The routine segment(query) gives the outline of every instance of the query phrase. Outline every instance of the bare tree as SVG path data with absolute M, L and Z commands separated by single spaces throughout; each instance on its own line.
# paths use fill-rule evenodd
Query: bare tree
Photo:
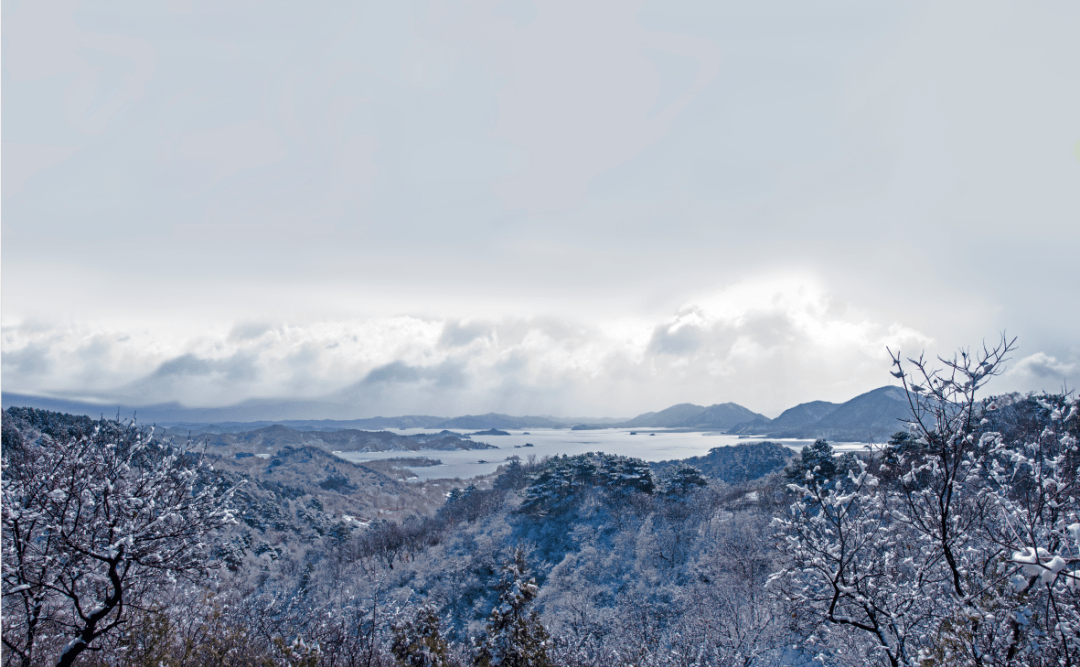
M 220 488 L 210 467 L 201 459 L 153 442 L 150 434 L 133 424 L 104 419 L 86 436 L 21 438 L 3 449 L 3 579 L 5 664 L 28 665 L 52 661 L 59 665 L 71 665 L 83 651 L 99 649 L 104 637 L 127 622 L 129 609 L 145 609 L 153 605 L 154 595 L 179 577 L 197 575 L 207 568 L 205 536 L 233 520 L 226 504 L 232 491 Z
M 790 487 L 800 495 L 789 516 L 777 521 L 785 535 L 782 547 L 790 559 L 773 584 L 806 613 L 808 622 L 862 641 L 869 653 L 892 665 L 1077 664 L 1080 654 L 1080 618 L 1076 570 L 1080 565 L 1080 508 L 1077 501 L 1078 411 L 1076 398 L 1065 396 L 1032 397 L 1045 411 L 1039 428 L 1032 433 L 993 431 L 992 413 L 1000 406 L 976 397 L 987 380 L 1000 373 L 1014 342 L 1005 339 L 972 355 L 964 350 L 935 369 L 922 357 L 905 361 L 894 355 L 895 376 L 902 380 L 911 406 L 911 435 L 902 450 L 868 463 L 862 461 L 831 489 L 811 477 Z

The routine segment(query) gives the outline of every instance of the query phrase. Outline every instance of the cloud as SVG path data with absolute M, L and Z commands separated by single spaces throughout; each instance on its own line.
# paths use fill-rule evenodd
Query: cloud
M 337 406 L 337 417 L 413 413 L 454 414 L 491 411 L 585 415 L 629 415 L 687 401 L 702 404 L 735 401 L 759 411 L 778 411 L 807 399 L 843 400 L 888 382 L 886 346 L 918 351 L 932 342 L 922 333 L 835 301 L 814 279 L 792 274 L 748 280 L 691 298 L 661 321 L 639 318 L 586 323 L 560 317 L 506 318 L 477 321 L 414 317 L 380 317 L 271 326 L 245 323 L 212 327 L 189 335 L 86 324 L 66 326 L 12 325 L 4 328 L 4 388 L 8 391 L 139 404 L 174 401 L 193 406 L 223 406 L 250 400 L 324 401 Z M 1034 355 L 1020 364 L 1031 374 L 1064 367 L 1052 358 Z
M 202 358 L 194 354 L 185 354 L 162 363 L 149 377 L 154 379 L 196 377 L 219 375 L 230 381 L 252 382 L 258 380 L 259 376 L 256 360 L 252 355 L 242 352 L 238 352 L 229 357 L 218 359 L 210 359 Z
M 209 361 L 199 358 L 191 354 L 186 354 L 162 363 L 153 374 L 153 377 L 179 376 L 192 375 L 207 375 L 211 373 L 213 366 Z
M 479 322 L 461 323 L 454 321 L 447 321 L 444 326 L 443 332 L 439 340 L 440 345 L 451 347 L 459 347 L 467 345 L 478 339 L 488 339 L 491 335 L 491 329 L 489 325 Z
M 423 367 L 411 366 L 399 362 L 395 362 L 370 370 L 357 386 L 365 387 L 370 386 L 396 387 L 402 385 L 430 384 L 441 389 L 461 389 L 469 383 L 465 376 L 464 367 L 460 364 L 447 360 L 436 366 Z M 416 387 L 410 386 L 408 391 L 414 391 Z M 350 390 L 344 390 L 342 394 L 348 394 Z
M 229 334 L 229 339 L 235 341 L 240 341 L 258 338 L 268 332 L 272 329 L 272 325 L 264 322 L 239 322 L 233 326 Z
M 410 383 L 419 381 L 421 377 L 420 372 L 415 368 L 399 362 L 391 362 L 393 363 L 378 367 L 369 372 L 361 382 L 364 385 Z
M 21 375 L 41 375 L 47 373 L 50 369 L 50 361 L 48 357 L 48 349 L 42 345 L 30 344 L 19 350 L 3 353 L 2 364 L 4 368 Z
M 1033 376 L 1040 379 L 1052 379 L 1061 380 L 1076 373 L 1080 364 L 1063 362 L 1043 352 L 1038 352 L 1021 359 L 1008 373 L 1012 374 Z
M 649 345 L 649 351 L 655 354 L 684 355 L 694 353 L 701 345 L 702 332 L 700 328 L 691 324 L 676 325 L 667 326 L 661 325 L 655 329 Z
M 162 4 L 142 2 L 137 16 L 105 2 L 57 7 L 25 2 L 5 13 L 4 314 L 42 318 L 61 313 L 80 322 L 38 337 L 35 358 L 25 329 L 5 352 L 5 384 L 49 391 L 117 391 L 185 354 L 209 361 L 248 352 L 261 383 L 231 382 L 223 372 L 169 376 L 179 401 L 210 401 L 252 394 L 322 396 L 394 361 L 420 369 L 458 359 L 473 384 L 559 408 L 555 387 L 587 387 L 569 401 L 598 403 L 604 393 L 631 401 L 653 401 L 647 386 L 703 397 L 731 391 L 715 382 L 758 382 L 772 363 L 783 373 L 761 403 L 780 402 L 792 382 L 808 387 L 829 374 L 799 379 L 788 368 L 818 369 L 826 358 L 866 360 L 895 325 L 963 345 L 990 331 L 1022 326 L 1048 352 L 1080 324 L 1080 309 L 1068 308 L 1078 230 L 1074 145 L 1080 108 L 1079 51 L 1076 4 L 936 3 L 540 3 L 512 17 L 505 4 L 434 1 L 421 3 L 232 3 L 189 7 L 194 16 L 177 21 Z M 686 289 L 727 284 L 750 273 L 796 266 L 828 274 L 834 291 L 822 301 L 745 285 L 686 300 Z M 832 313 L 840 295 L 878 312 Z M 1007 254 L 1011 271 L 988 270 L 987 262 Z M 611 322 L 637 317 L 626 336 Z M 1039 276 L 1039 290 L 1016 276 Z

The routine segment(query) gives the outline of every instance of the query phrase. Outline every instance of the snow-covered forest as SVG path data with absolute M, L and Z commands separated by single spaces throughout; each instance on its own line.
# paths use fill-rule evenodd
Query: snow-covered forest
M 804 450 L 787 467 L 740 483 L 726 483 L 683 463 L 654 468 L 640 460 L 602 453 L 509 463 L 495 477 L 452 490 L 434 512 L 376 472 L 303 454 L 327 471 L 326 480 L 267 481 L 179 443 L 161 442 L 139 425 L 13 408 L 3 414 L 3 660 L 5 665 L 569 665 L 922 665 L 1067 665 L 1080 663 L 1080 444 L 1080 404 L 1069 394 L 984 396 L 984 384 L 1001 370 L 1010 344 L 938 362 L 894 358 L 894 370 L 911 400 L 912 422 L 881 447 L 863 456 L 836 456 L 823 440 Z M 383 521 L 359 522 L 374 484 L 384 496 L 398 494 L 397 514 Z

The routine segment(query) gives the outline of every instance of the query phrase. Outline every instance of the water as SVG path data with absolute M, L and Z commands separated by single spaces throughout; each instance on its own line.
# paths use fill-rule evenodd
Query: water
M 357 463 L 374 460 L 408 457 L 420 457 L 443 461 L 441 466 L 409 467 L 422 480 L 451 478 L 466 479 L 492 473 L 516 454 L 525 463 L 534 455 L 538 461 L 546 456 L 573 455 L 591 452 L 601 452 L 655 461 L 687 458 L 706 454 L 715 447 L 763 441 L 767 438 L 746 438 L 738 436 L 712 433 L 671 431 L 663 429 L 632 430 L 620 428 L 576 431 L 564 429 L 536 429 L 508 431 L 509 436 L 474 436 L 473 440 L 493 445 L 499 449 L 442 451 L 424 450 L 413 452 L 345 452 L 336 455 Z M 813 442 L 808 440 L 772 440 L 797 450 Z M 405 429 L 393 431 L 404 435 L 438 432 L 430 429 Z M 864 443 L 843 443 L 834 447 L 839 450 L 861 449 Z M 471 432 L 458 430 L 462 434 Z

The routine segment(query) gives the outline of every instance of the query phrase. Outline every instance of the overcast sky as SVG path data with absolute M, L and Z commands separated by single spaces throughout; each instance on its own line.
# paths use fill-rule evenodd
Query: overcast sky
M 224 406 L 251 399 L 321 399 L 339 406 L 323 416 L 480 413 L 626 416 L 679 403 L 736 402 L 771 416 L 803 400 L 846 400 L 890 381 L 887 348 L 938 354 L 1015 334 L 1020 348 L 991 391 L 1058 389 L 1080 383 L 1080 4 L 1073 2 L 632 2 L 499 2 L 5 1 L 3 5 L 2 307 L 4 391 L 136 405 L 174 401 L 193 406 Z

